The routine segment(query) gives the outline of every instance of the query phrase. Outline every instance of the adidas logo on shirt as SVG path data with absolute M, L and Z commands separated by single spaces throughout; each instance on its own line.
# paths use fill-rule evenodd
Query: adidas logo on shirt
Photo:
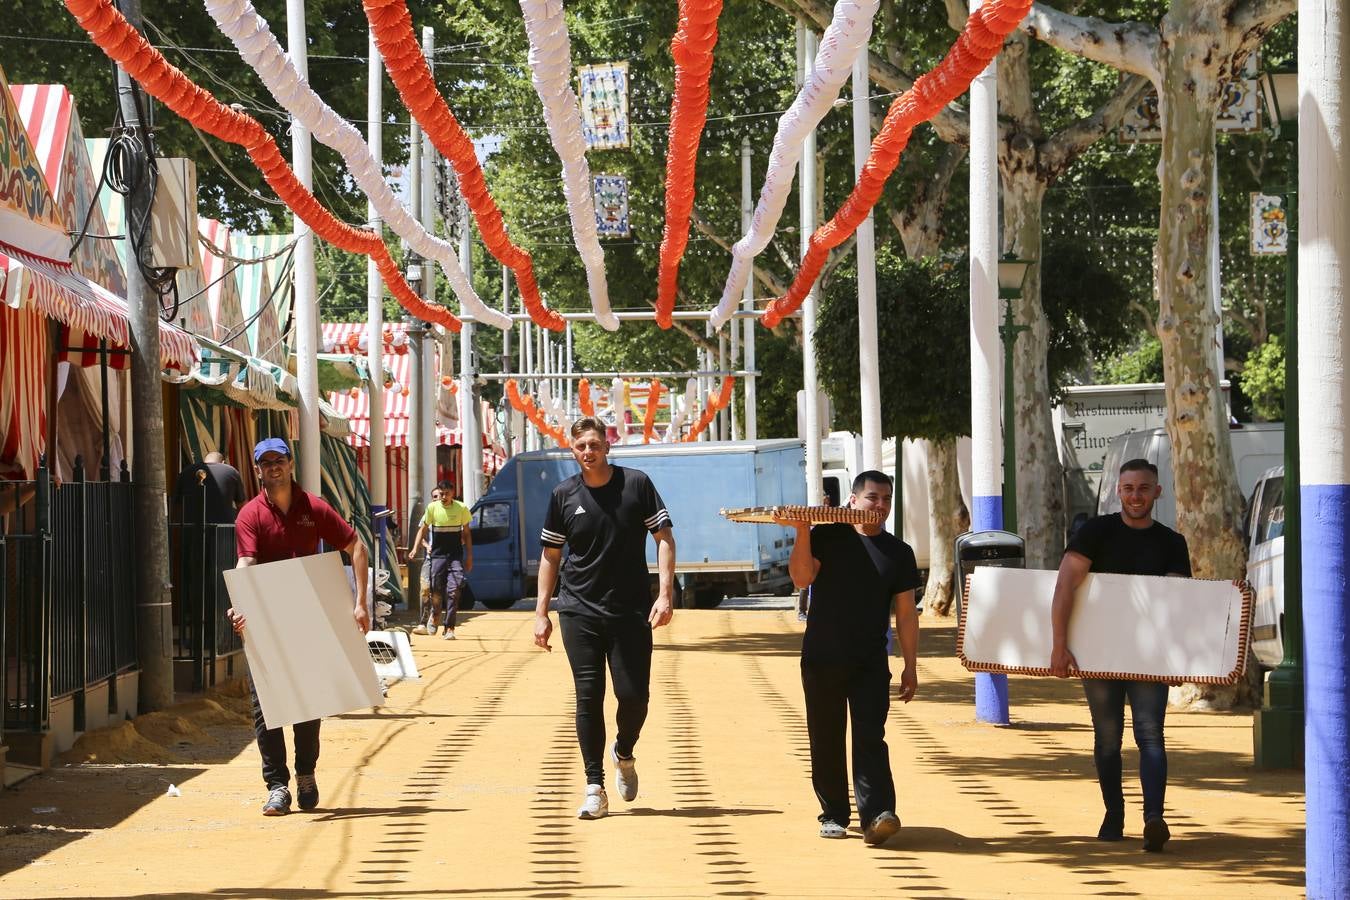
M 574 514 L 582 514 L 586 512 L 583 506 L 580 505 L 579 504 Z

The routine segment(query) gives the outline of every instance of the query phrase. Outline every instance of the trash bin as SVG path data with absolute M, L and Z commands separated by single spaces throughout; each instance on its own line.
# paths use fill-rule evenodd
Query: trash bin
M 1025 542 L 1018 534 L 1000 530 L 987 530 L 962 534 L 956 539 L 955 546 L 956 574 L 957 578 L 956 605 L 958 622 L 962 613 L 966 583 L 966 577 L 973 568 L 980 566 L 1025 568 Z

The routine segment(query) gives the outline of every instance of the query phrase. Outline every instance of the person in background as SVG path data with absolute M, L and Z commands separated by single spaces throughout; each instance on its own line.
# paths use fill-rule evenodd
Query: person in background
M 189 524 L 234 524 L 238 510 L 246 501 L 242 477 L 237 469 L 225 462 L 221 453 L 213 451 L 206 454 L 201 462 L 182 471 L 175 485 L 174 497 L 181 505 L 182 522 Z
M 304 491 L 293 479 L 293 458 L 287 442 L 279 437 L 260 441 L 254 448 L 255 467 L 262 490 L 240 510 L 236 523 L 237 568 L 318 554 L 321 542 L 349 554 L 355 580 L 354 624 L 366 633 L 370 626 L 367 604 L 368 574 L 368 551 L 351 526 L 324 499 Z M 263 777 L 269 793 L 261 812 L 267 817 L 289 814 L 292 801 L 284 730 L 267 728 L 258 698 L 250 680 L 256 740 L 262 760 Z M 302 811 L 317 808 L 320 797 L 315 774 L 320 751 L 320 719 L 293 725 L 297 800 Z M 247 641 L 246 618 L 233 607 L 226 612 L 234 630 Z M 273 602 L 286 602 L 280 597 Z
M 455 499 L 453 483 L 443 479 L 433 493 L 433 501 L 426 509 L 413 543 L 413 553 L 420 552 L 426 537 L 427 573 L 425 580 L 430 598 L 428 617 L 425 628 L 427 633 L 435 634 L 437 610 L 443 610 L 442 638 L 452 640 L 456 638 L 457 610 L 466 575 L 473 567 L 472 540 L 470 529 L 471 514 L 466 505 Z

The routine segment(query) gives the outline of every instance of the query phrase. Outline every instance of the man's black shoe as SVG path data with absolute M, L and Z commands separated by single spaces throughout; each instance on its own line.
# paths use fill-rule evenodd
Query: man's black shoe
M 1170 830 L 1163 817 L 1159 816 L 1146 821 L 1143 831 L 1143 849 L 1148 852 L 1161 852 L 1165 844 L 1170 838 Z
M 1124 816 L 1123 812 L 1117 813 L 1109 811 L 1105 814 L 1097 836 L 1098 841 L 1114 842 L 1123 840 L 1123 830 Z
M 311 775 L 297 775 L 297 796 L 298 804 L 301 810 L 313 810 L 318 806 L 320 797 L 315 776 Z

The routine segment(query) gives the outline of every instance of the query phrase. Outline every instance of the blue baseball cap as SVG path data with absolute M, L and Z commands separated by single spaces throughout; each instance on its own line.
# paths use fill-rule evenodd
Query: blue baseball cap
M 275 437 L 265 439 L 257 443 L 253 451 L 253 455 L 255 462 L 260 461 L 263 455 L 269 452 L 275 452 L 287 457 L 291 457 L 291 451 L 287 443 L 284 439 Z

